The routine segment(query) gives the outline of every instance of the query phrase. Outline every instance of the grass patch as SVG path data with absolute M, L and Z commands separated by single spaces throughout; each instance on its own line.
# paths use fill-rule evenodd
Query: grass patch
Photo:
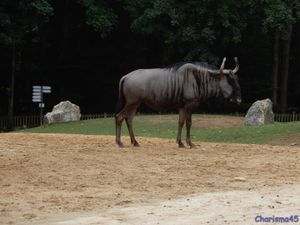
M 299 122 L 295 123 L 277 123 L 269 125 L 235 128 L 211 128 L 204 130 L 196 129 L 193 134 L 193 139 L 205 141 L 210 142 L 224 142 L 237 143 L 260 144 L 265 144 L 269 143 L 278 138 L 282 136 L 291 134 L 298 133 L 300 139 L 300 123 Z
M 270 125 L 247 127 L 242 126 L 238 127 L 212 128 L 208 128 L 192 127 L 191 133 L 193 141 L 218 142 L 245 143 L 264 144 L 269 143 L 279 137 L 290 134 L 295 134 L 300 136 L 300 122 L 295 122 L 291 123 L 275 123 Z M 84 134 L 89 135 L 115 135 L 114 118 L 101 118 L 103 119 L 98 119 L 66 123 L 46 125 L 46 126 L 23 130 L 20 132 L 52 133 Z M 177 134 L 177 125 L 178 115 L 156 115 L 154 116 L 137 116 L 134 120 L 134 130 L 137 136 L 143 136 L 175 139 Z M 206 120 L 206 122 L 212 121 L 216 119 L 216 116 L 194 115 L 192 120 L 196 122 L 201 122 L 201 120 Z M 122 130 L 122 135 L 128 135 L 128 132 L 125 123 L 123 123 Z M 217 116 L 219 120 L 221 116 Z M 224 116 L 224 119 L 229 117 Z M 185 134 L 185 129 L 182 133 Z

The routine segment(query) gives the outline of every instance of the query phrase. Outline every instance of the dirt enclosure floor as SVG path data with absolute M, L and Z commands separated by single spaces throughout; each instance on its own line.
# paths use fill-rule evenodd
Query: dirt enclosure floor
M 139 137 L 140 148 L 129 147 L 129 140 L 124 137 L 125 148 L 121 150 L 115 146 L 113 136 L 99 136 L 13 133 L 11 134 L 0 134 L 0 224 L 73 225 L 121 224 L 132 225 L 164 224 L 169 225 L 228 224 L 257 224 L 254 220 L 263 217 L 287 217 L 295 222 L 300 214 L 300 146 L 226 144 L 220 143 L 197 143 L 197 149 L 178 149 L 173 140 Z

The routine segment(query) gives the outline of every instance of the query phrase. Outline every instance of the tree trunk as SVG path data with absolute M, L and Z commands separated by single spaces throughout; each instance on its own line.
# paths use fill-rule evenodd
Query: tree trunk
M 294 40 L 296 44 L 295 55 L 294 73 L 293 74 L 294 77 L 293 82 L 295 93 L 295 105 L 298 109 L 298 112 L 300 112 L 300 73 L 300 20 L 298 20 L 297 24 L 296 22 L 295 36 L 295 40 Z
M 282 61 L 282 68 L 281 91 L 281 95 L 280 102 L 281 110 L 284 114 L 287 110 L 287 106 L 288 88 L 288 83 L 289 71 L 290 51 L 291 40 L 292 28 L 292 24 L 289 24 L 287 28 L 287 33 L 288 31 L 287 38 L 287 39 L 283 41 L 283 50 L 282 56 L 283 60 Z
M 13 125 L 14 107 L 14 98 L 15 80 L 16 62 L 16 52 L 15 41 L 13 41 L 12 46 L 12 65 L 11 76 L 9 92 L 8 97 L 8 130 L 12 130 L 13 129 Z
M 273 90 L 272 96 L 272 100 L 274 105 L 277 105 L 278 87 L 278 78 L 279 60 L 279 34 L 278 30 L 275 34 L 273 54 L 273 77 L 272 92 Z

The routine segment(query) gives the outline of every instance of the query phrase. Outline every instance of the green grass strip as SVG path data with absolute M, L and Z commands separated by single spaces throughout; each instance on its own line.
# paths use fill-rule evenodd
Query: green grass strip
M 262 144 L 271 143 L 271 141 L 283 136 L 292 134 L 300 136 L 300 122 L 291 122 L 289 123 L 276 123 L 269 125 L 245 127 L 246 126 L 227 128 L 206 128 L 192 127 L 191 133 L 193 141 L 216 142 L 245 143 Z M 52 133 L 79 134 L 94 135 L 115 135 L 114 118 L 101 118 L 103 119 L 98 119 L 65 123 L 53 124 L 47 125 L 45 126 L 22 130 L 21 132 Z M 178 115 L 157 115 L 153 116 L 137 116 L 134 120 L 134 130 L 136 135 L 139 136 L 167 138 L 175 139 L 177 134 L 178 124 L 177 126 Z M 128 135 L 128 132 L 125 123 L 123 123 L 122 130 L 122 135 Z M 195 115 L 192 119 L 201 119 L 202 115 Z M 214 119 L 212 115 L 210 119 Z M 182 134 L 186 134 L 184 130 Z M 211 116 L 205 116 L 208 118 Z

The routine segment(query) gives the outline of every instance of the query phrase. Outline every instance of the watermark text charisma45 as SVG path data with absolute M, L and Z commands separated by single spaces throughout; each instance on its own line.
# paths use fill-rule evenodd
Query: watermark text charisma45
M 260 215 L 259 215 L 255 217 L 255 222 L 260 223 L 298 223 L 299 221 L 299 215 L 283 216 L 273 216 L 267 217 Z

